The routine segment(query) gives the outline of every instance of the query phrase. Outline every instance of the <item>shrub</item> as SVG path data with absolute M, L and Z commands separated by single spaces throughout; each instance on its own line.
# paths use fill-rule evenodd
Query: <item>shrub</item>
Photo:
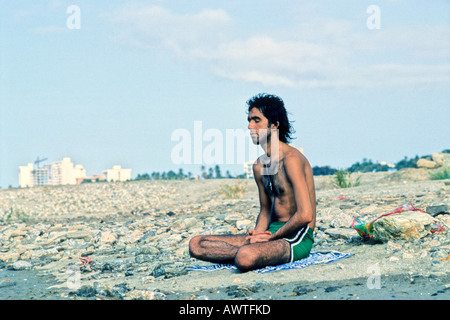
M 444 169 L 431 173 L 430 174 L 430 179 L 433 180 L 439 180 L 450 179 L 450 168 L 444 168 Z
M 353 183 L 350 172 L 347 170 L 337 170 L 333 177 L 333 183 L 336 187 L 341 188 L 348 188 L 358 186 L 360 185 L 360 180 L 361 176 L 359 176 Z
M 226 198 L 231 199 L 236 199 L 243 198 L 245 192 L 245 188 L 247 184 L 247 182 L 244 183 L 241 179 L 237 179 L 237 180 L 233 186 L 226 184 L 221 185 L 221 193 L 225 195 Z

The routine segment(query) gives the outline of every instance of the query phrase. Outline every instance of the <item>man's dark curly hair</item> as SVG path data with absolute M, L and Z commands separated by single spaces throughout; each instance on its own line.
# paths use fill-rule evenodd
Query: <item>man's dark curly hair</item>
M 289 121 L 283 100 L 279 97 L 275 95 L 266 94 L 258 94 L 247 101 L 248 109 L 248 114 L 252 108 L 256 108 L 269 120 L 269 125 L 279 123 L 278 129 L 279 131 L 279 140 L 285 143 L 289 143 L 292 138 L 291 136 L 294 131 L 292 126 Z

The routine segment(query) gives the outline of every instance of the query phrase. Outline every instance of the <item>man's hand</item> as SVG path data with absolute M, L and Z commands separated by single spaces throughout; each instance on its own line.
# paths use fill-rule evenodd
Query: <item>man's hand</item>
M 267 242 L 272 234 L 270 231 L 259 232 L 255 230 L 251 229 L 250 231 L 249 229 L 249 234 L 245 239 L 249 241 L 250 243 L 251 244 L 261 242 Z

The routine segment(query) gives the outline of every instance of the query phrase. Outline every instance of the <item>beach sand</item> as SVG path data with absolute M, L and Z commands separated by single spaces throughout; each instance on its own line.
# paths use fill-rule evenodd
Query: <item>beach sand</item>
M 236 270 L 221 270 L 212 272 L 186 271 L 189 266 L 210 264 L 189 257 L 188 241 L 197 234 L 242 233 L 253 227 L 259 208 L 256 186 L 253 180 L 220 179 L 215 180 L 151 181 L 139 181 L 0 190 L 0 299 L 38 300 L 95 299 L 206 300 L 257 300 L 326 299 L 341 300 L 409 299 L 444 300 L 450 299 L 450 240 L 448 233 L 450 214 L 445 212 L 432 216 L 437 223 L 446 228 L 445 232 L 428 234 L 420 239 L 394 240 L 381 243 L 362 241 L 350 224 L 355 216 L 369 219 L 403 205 L 409 201 L 422 210 L 439 205 L 450 206 L 450 188 L 448 180 L 430 181 L 427 169 L 406 169 L 400 171 L 361 174 L 361 186 L 344 189 L 335 188 L 329 176 L 316 177 L 317 201 L 317 225 L 313 250 L 330 250 L 352 253 L 351 257 L 328 264 L 310 266 L 302 269 L 279 271 L 261 274 L 253 272 L 242 273 Z M 245 191 L 242 197 L 229 198 L 221 191 L 224 186 L 231 188 L 240 185 Z

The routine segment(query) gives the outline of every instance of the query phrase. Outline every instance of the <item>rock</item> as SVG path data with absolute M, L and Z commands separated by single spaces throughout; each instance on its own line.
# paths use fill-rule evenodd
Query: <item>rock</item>
M 357 235 L 354 230 L 345 228 L 330 228 L 326 230 L 325 229 L 325 233 L 329 235 L 332 239 L 336 240 L 337 239 L 351 240 L 355 237 L 357 236 Z
M 391 241 L 387 241 L 387 245 L 392 248 L 398 250 L 402 249 L 402 245 L 397 243 L 395 243 Z
M 245 219 L 245 218 L 242 214 L 238 213 L 232 213 L 234 214 L 227 215 L 224 219 L 224 221 L 232 225 L 235 225 L 237 221 Z
M 304 295 L 313 291 L 312 289 L 306 288 L 303 286 L 296 286 L 293 291 L 293 293 L 297 296 L 299 296 Z
M 194 217 L 189 217 L 191 218 L 186 218 L 184 221 L 186 228 L 191 228 L 197 225 L 200 222 Z
M 337 215 L 330 223 L 330 227 L 335 228 L 351 228 L 353 220 L 353 217 L 347 214 L 342 214 L 344 213 Z
M 425 211 L 429 214 L 433 216 L 433 217 L 438 215 L 441 214 L 450 214 L 450 209 L 449 205 L 443 204 L 438 204 L 440 205 L 436 205 L 428 206 Z
M 443 153 L 439 153 L 435 152 L 434 154 L 433 152 L 431 156 L 433 161 L 439 166 L 443 166 L 445 161 L 445 157 Z
M 167 273 L 166 272 L 163 266 L 159 263 L 156 263 L 151 266 L 151 275 L 156 278 L 162 276 L 163 276 Z
M 13 281 L 9 279 L 2 279 L 4 280 L 0 280 L 0 289 L 2 288 L 14 286 L 16 285 L 16 282 Z
M 400 258 L 399 258 L 395 256 L 391 256 L 389 259 L 390 262 L 397 263 L 400 261 Z
M 114 244 L 117 240 L 117 236 L 113 233 L 110 231 L 106 231 L 101 234 L 100 242 L 103 244 Z
M 420 168 L 432 169 L 437 167 L 438 166 L 436 162 L 430 160 L 424 159 L 419 159 L 417 162 L 417 167 Z
M 115 298 L 124 299 L 124 295 L 128 292 L 130 291 L 126 283 L 123 283 L 115 285 L 108 291 L 108 296 Z
M 83 286 L 75 292 L 72 292 L 68 294 L 71 295 L 75 295 L 79 297 L 95 297 L 97 293 L 97 290 L 93 287 L 95 286 L 89 286 L 85 285 Z
M 14 262 L 20 259 L 21 254 L 17 252 L 7 252 L 5 253 L 0 253 L 0 260 L 2 260 L 6 262 Z
M 433 220 L 431 216 L 425 213 L 417 211 L 413 212 L 405 212 L 383 217 L 373 223 L 374 230 L 373 237 L 374 240 L 383 242 L 387 242 L 391 240 L 399 240 L 397 239 L 410 240 L 419 239 L 429 234 Z
M 125 297 L 124 299 L 127 300 L 165 300 L 166 298 L 165 294 L 161 293 L 162 292 L 143 290 L 133 290 L 129 292 L 128 292 Z
M 17 271 L 29 269 L 32 267 L 32 264 L 29 262 L 21 260 L 14 262 L 11 267 L 11 269 Z
M 112 272 L 113 270 L 113 266 L 112 268 L 111 264 L 107 263 L 105 263 L 102 265 L 101 272 L 103 273 L 108 272 Z
M 414 257 L 412 252 L 408 251 L 407 251 L 403 253 L 402 256 L 403 259 L 413 259 Z
M 203 234 L 244 234 L 247 228 L 253 228 L 259 208 L 257 186 L 250 188 L 243 199 L 224 200 L 218 196 L 220 180 L 205 181 L 139 181 L 120 184 L 115 183 L 11 189 L 0 189 L 0 269 L 18 267 L 25 262 L 24 267 L 33 267 L 32 273 L 44 273 L 55 277 L 58 283 L 44 298 L 57 298 L 92 299 L 166 299 L 164 293 L 173 298 L 185 298 L 183 288 L 190 288 L 198 297 L 259 298 L 268 293 L 267 288 L 277 284 L 276 274 L 267 277 L 258 294 L 252 289 L 253 273 L 239 275 L 239 285 L 231 291 L 223 291 L 228 284 L 219 287 L 216 276 L 227 278 L 225 272 L 204 276 L 197 272 L 187 276 L 187 267 L 202 263 L 189 256 L 189 241 L 193 236 Z M 367 278 L 367 263 L 387 262 L 386 275 L 395 270 L 413 270 L 419 273 L 440 272 L 445 276 L 443 268 L 449 267 L 450 242 L 449 237 L 450 220 L 447 181 L 430 181 L 428 169 L 409 168 L 405 171 L 364 174 L 359 187 L 336 191 L 330 183 L 317 184 L 317 223 L 313 251 L 332 250 L 355 253 L 353 261 L 332 264 L 332 269 L 336 271 L 334 275 L 323 274 L 321 279 L 352 276 Z M 383 213 L 402 205 L 409 200 L 417 207 L 427 211 L 430 218 L 448 231 L 440 233 L 427 233 L 428 226 L 423 222 L 424 234 L 431 235 L 417 241 L 404 241 L 402 232 L 390 234 L 386 244 L 359 241 L 359 234 L 350 226 L 355 215 L 368 222 Z M 73 266 L 81 281 L 77 287 L 68 289 L 68 267 Z M 292 296 L 303 296 L 309 293 L 308 286 L 302 285 L 295 289 L 283 288 Z M 285 273 L 300 284 L 303 280 L 314 281 L 309 276 L 316 268 L 302 270 L 300 278 Z M 22 212 L 31 219 L 25 223 L 15 213 Z M 0 281 L 0 286 L 10 286 L 11 291 L 16 289 L 12 283 Z M 327 285 L 322 287 L 332 294 L 340 292 Z M 82 265 L 79 257 L 88 257 L 93 260 Z M 22 298 L 37 298 L 31 291 Z M 3 220 L 8 212 L 14 213 L 7 221 Z M 383 217 L 378 222 L 388 222 L 389 217 Z M 414 213 L 406 212 L 405 217 L 413 217 Z M 129 213 L 139 207 L 138 213 Z M 341 201 L 338 196 L 346 196 Z M 237 274 L 230 272 L 231 278 Z M 128 285 L 120 285 L 126 280 Z
M 248 219 L 243 219 L 245 220 L 240 220 L 236 221 L 236 228 L 239 230 L 248 229 L 254 222 Z
M 176 220 L 172 223 L 172 228 L 175 229 L 185 229 L 186 227 L 186 225 L 184 221 L 180 219 Z

